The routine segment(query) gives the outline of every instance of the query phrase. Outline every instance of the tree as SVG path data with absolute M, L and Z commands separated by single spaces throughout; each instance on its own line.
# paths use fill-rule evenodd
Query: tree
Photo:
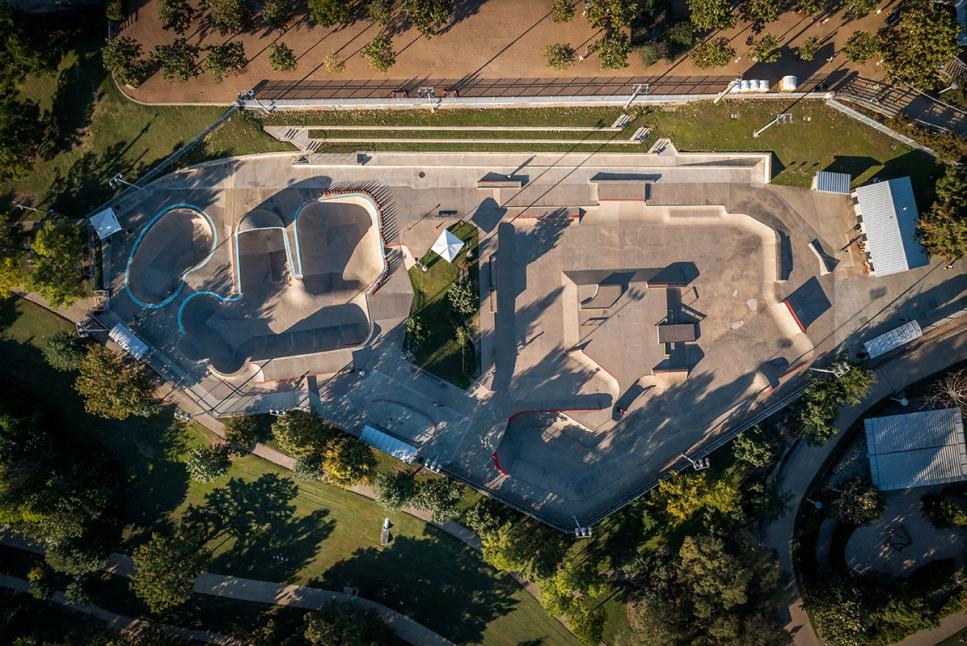
M 392 21 L 393 17 L 394 0 L 371 0 L 368 7 L 368 11 L 369 19 L 374 22 L 387 27 Z
M 269 26 L 275 29 L 283 29 L 289 21 L 293 12 L 293 5 L 292 0 L 264 0 L 261 4 L 261 13 L 263 18 Z
M 607 69 L 622 69 L 628 67 L 628 63 L 627 59 L 630 52 L 631 44 L 629 36 L 622 32 L 613 32 L 606 35 L 594 43 L 594 49 L 601 63 L 602 68 Z
M 921 214 L 917 221 L 917 231 L 919 239 L 930 256 L 943 258 L 952 262 L 967 253 L 967 217 L 946 204 L 934 203 L 928 212 Z
M 148 417 L 158 412 L 161 406 L 154 397 L 152 384 L 146 370 L 142 365 L 134 363 L 123 357 L 115 354 L 99 344 L 91 344 L 88 349 L 75 381 L 74 387 L 84 400 L 85 409 L 88 413 L 108 419 L 122 420 L 132 416 Z
M 162 28 L 166 30 L 172 30 L 182 36 L 189 28 L 194 16 L 194 9 L 188 0 L 160 0 L 158 6 L 159 13 L 162 20 Z
M 330 53 L 322 58 L 322 65 L 327 72 L 331 74 L 338 74 L 345 70 L 345 61 L 336 54 L 334 53 Z
M 320 481 L 324 480 L 326 475 L 323 460 L 323 456 L 317 452 L 312 452 L 300 456 L 296 461 L 293 471 L 294 475 L 299 479 L 313 481 Z
M 948 205 L 956 209 L 961 217 L 967 216 L 967 166 L 950 164 L 945 167 L 945 174 L 936 184 L 935 191 L 937 199 L 940 203 Z
M 397 511 L 412 504 L 417 494 L 417 484 L 413 473 L 405 471 L 392 474 L 380 473 L 376 474 L 373 484 L 376 502 L 390 511 Z
M 735 55 L 735 50 L 729 44 L 729 40 L 725 37 L 720 37 L 708 40 L 696 46 L 691 53 L 691 57 L 696 66 L 701 69 L 705 69 L 717 67 L 722 67 L 730 63 Z
M 46 362 L 56 370 L 64 372 L 71 372 L 79 370 L 85 355 L 85 344 L 83 340 L 68 331 L 59 331 L 44 338 L 41 344 L 41 352 Z
M 225 35 L 247 30 L 251 25 L 253 12 L 248 0 L 202 0 L 208 6 L 211 19 L 220 34 Z
M 464 488 L 461 484 L 446 478 L 436 478 L 421 482 L 418 488 L 414 503 L 417 508 L 432 513 L 434 522 L 441 523 L 458 514 L 458 506 L 463 497 Z
M 230 451 L 237 454 L 242 454 L 250 451 L 257 443 L 265 441 L 268 437 L 265 426 L 261 424 L 258 416 L 250 415 L 241 415 L 223 419 L 224 439 Z
M 87 575 L 101 570 L 107 561 L 109 551 L 104 544 L 98 544 L 96 540 L 92 540 L 91 532 L 85 532 L 76 537 L 58 541 L 48 546 L 45 556 L 45 560 L 50 567 L 57 572 L 75 577 Z
M 730 0 L 686 0 L 690 15 L 691 22 L 699 32 L 706 32 L 731 27 L 735 21 Z
M 344 25 L 349 23 L 352 18 L 353 4 L 344 0 L 308 0 L 308 5 L 312 19 L 321 26 L 326 28 L 330 28 L 336 25 Z
M 692 47 L 694 40 L 694 29 L 692 23 L 688 21 L 682 21 L 675 24 L 668 29 L 665 35 L 666 57 L 670 60 L 674 60 L 681 53 L 686 51 Z
M 825 642 L 830 644 L 859 645 L 868 643 L 866 636 L 866 618 L 870 615 L 860 590 L 848 577 L 838 577 L 834 579 L 822 581 L 806 590 L 806 606 L 819 634 Z
M 686 520 L 703 507 L 711 508 L 725 515 L 734 515 L 741 512 L 741 494 L 735 486 L 722 477 L 711 481 L 705 472 L 689 475 L 675 474 L 661 481 L 658 486 L 656 503 L 663 507 L 668 515 L 679 521 Z
M 637 16 L 638 12 L 638 0 L 587 0 L 585 14 L 588 21 L 595 28 L 604 29 L 609 32 L 630 26 Z
M 452 19 L 454 12 L 454 0 L 403 0 L 403 13 L 409 22 L 414 25 L 424 37 L 429 38 L 440 33 L 443 27 Z
M 755 33 L 759 33 L 764 29 L 765 25 L 778 19 L 783 7 L 783 0 L 742 0 L 739 6 L 740 13 L 743 19 L 751 23 L 751 27 Z
M 797 10 L 806 14 L 809 15 L 817 14 L 826 9 L 829 0 L 797 0 L 796 2 Z
M 498 569 L 517 572 L 529 580 L 545 579 L 553 575 L 567 550 L 567 546 L 561 534 L 528 518 L 510 513 L 493 500 L 485 497 L 465 513 L 466 523 L 481 537 L 483 559 L 488 563 Z
M 847 40 L 843 47 L 843 52 L 850 61 L 859 64 L 863 63 L 875 56 L 878 50 L 879 46 L 877 38 L 872 33 L 860 31 L 854 31 Z
M 405 324 L 407 335 L 407 342 L 409 347 L 417 347 L 423 343 L 428 337 L 428 332 L 421 316 L 414 314 L 407 318 Z
M 191 479 L 204 484 L 210 483 L 219 477 L 227 473 L 231 464 L 230 454 L 227 445 L 223 443 L 218 443 L 207 445 L 197 446 L 190 450 L 186 459 L 186 468 Z
M 93 603 L 87 587 L 82 580 L 73 580 L 66 586 L 64 596 L 67 603 L 80 608 L 85 608 L 89 606 Z
M 804 61 L 812 61 L 815 55 L 822 43 L 821 39 L 817 36 L 811 36 L 806 39 L 802 45 L 797 48 L 797 54 L 800 59 Z
M 28 279 L 29 286 L 38 291 L 54 308 L 69 306 L 84 294 L 84 285 L 80 267 L 84 252 L 84 238 L 80 228 L 65 218 L 59 217 L 49 217 L 36 235 L 32 244 L 34 268 Z
M 858 19 L 867 16 L 877 5 L 877 0 L 844 0 L 844 4 L 846 8 L 844 15 L 848 20 Z
M 780 41 L 770 34 L 768 34 L 757 40 L 751 36 L 748 37 L 746 43 L 750 48 L 750 53 L 754 61 L 765 64 L 774 63 L 778 61 L 780 57 Z
M 287 454 L 297 457 L 320 449 L 326 445 L 333 436 L 335 429 L 312 412 L 298 409 L 289 411 L 276 419 L 271 428 L 271 432 L 281 451 Z
M 53 575 L 49 568 L 42 563 L 30 567 L 27 573 L 27 579 L 29 583 L 29 593 L 34 597 L 41 600 L 50 598 L 55 591 Z
M 151 64 L 142 56 L 142 47 L 139 43 L 128 37 L 119 36 L 107 39 L 102 50 L 102 62 L 106 70 L 114 75 L 115 79 L 122 84 L 133 87 L 139 86 L 148 76 Z
M 48 35 L 48 30 L 30 29 L 28 25 L 33 24 L 5 3 L 0 9 L 0 79 L 17 83 L 30 74 L 39 74 L 54 66 L 55 62 L 51 55 L 54 48 L 44 47 L 43 39 Z
M 565 614 L 569 628 L 582 643 L 592 645 L 601 644 L 606 617 L 603 605 L 599 604 L 592 604 L 582 599 L 570 604 Z
M 193 586 L 198 576 L 203 572 L 209 561 L 210 557 L 204 547 L 182 535 L 170 537 L 160 533 L 154 533 L 147 542 L 134 549 L 132 556 L 136 572 L 130 577 L 131 588 L 153 613 L 158 613 L 183 604 L 191 598 Z
M 819 445 L 824 443 L 838 432 L 834 423 L 839 407 L 848 404 L 858 404 L 875 381 L 875 373 L 865 367 L 853 364 L 846 373 L 838 377 L 824 378 L 813 378 L 793 408 L 793 416 L 798 424 L 800 437 L 808 444 Z
M 884 509 L 884 504 L 879 492 L 868 482 L 857 477 L 849 480 L 841 488 L 838 496 L 831 504 L 831 512 L 843 522 L 853 525 L 866 525 L 879 519 Z
M 239 42 L 230 42 L 219 45 L 206 46 L 207 55 L 204 61 L 205 69 L 210 72 L 217 83 L 221 83 L 226 73 L 237 72 L 244 68 L 247 62 L 243 44 Z
M 303 636 L 308 643 L 314 646 L 378 646 L 395 642 L 396 637 L 374 610 L 350 602 L 338 601 L 326 601 L 316 610 L 305 615 L 305 626 Z
M 548 66 L 554 69 L 561 70 L 566 69 L 574 65 L 576 58 L 576 52 L 571 46 L 565 43 L 556 43 L 546 47 L 545 51 Z M 462 283 L 455 283 L 451 287 L 451 291 L 455 287 Z
M 923 90 L 930 90 L 936 82 L 939 69 L 958 52 L 957 34 L 958 29 L 953 18 L 945 8 L 924 0 L 903 4 L 899 20 L 879 32 L 881 53 L 888 71 L 895 77 Z
M 455 313 L 463 319 L 470 317 L 478 311 L 479 307 L 479 298 L 477 292 L 470 281 L 459 281 L 451 284 L 448 289 L 447 296 L 451 306 Z
M 569 23 L 573 18 L 575 14 L 575 8 L 571 0 L 554 0 L 551 11 L 552 19 L 554 23 Z
M 198 75 L 198 68 L 196 60 L 200 50 L 197 46 L 190 44 L 185 39 L 176 39 L 173 43 L 166 45 L 156 45 L 155 50 L 155 55 L 160 66 L 163 78 L 170 81 L 175 79 L 185 82 Z
M 392 40 L 388 34 L 383 34 L 376 37 L 363 48 L 362 55 L 367 61 L 370 67 L 375 70 L 382 72 L 386 72 L 396 63 L 396 53 L 393 49 L 392 44 Z
M 733 457 L 740 462 L 744 462 L 757 469 L 767 466 L 775 459 L 775 446 L 764 437 L 764 432 L 757 426 L 738 435 L 733 442 L 732 449 Z
M 349 487 L 359 482 L 371 479 L 375 472 L 377 461 L 371 448 L 353 436 L 344 435 L 329 442 L 323 451 L 323 462 L 327 481 L 338 486 Z
M 957 370 L 952 370 L 944 374 L 931 389 L 931 392 L 927 399 L 928 406 L 935 408 L 942 408 L 959 407 L 963 411 L 967 411 L 967 367 Z
M 936 494 L 927 494 L 921 498 L 921 504 L 924 515 L 928 518 L 933 526 L 937 528 L 956 527 L 967 527 L 967 509 L 961 499 L 955 499 Z
M 0 80 L 0 140 L 4 141 L 0 149 L 0 181 L 19 179 L 31 168 L 38 149 L 43 141 L 43 128 L 38 127 L 40 120 L 40 110 L 37 103 L 23 98 L 10 80 Z
M 125 5 L 124 0 L 106 0 L 105 5 L 105 16 L 109 21 L 116 22 L 122 22 L 125 18 Z

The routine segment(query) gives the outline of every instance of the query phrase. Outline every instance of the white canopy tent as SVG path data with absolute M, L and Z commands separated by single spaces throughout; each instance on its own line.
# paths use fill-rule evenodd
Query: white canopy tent
M 465 243 L 448 230 L 444 230 L 433 244 L 431 250 L 436 253 L 448 262 L 452 263 L 463 247 Z
M 110 236 L 122 230 L 115 213 L 112 208 L 109 207 L 90 217 L 89 222 L 97 234 L 100 240 L 105 240 Z

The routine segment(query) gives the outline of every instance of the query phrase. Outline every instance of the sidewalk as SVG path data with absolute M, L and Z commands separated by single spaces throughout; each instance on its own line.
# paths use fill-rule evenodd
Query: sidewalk
M 837 420 L 838 434 L 824 445 L 815 447 L 797 441 L 780 465 L 777 488 L 790 494 L 789 504 L 785 514 L 765 527 L 762 533 L 763 543 L 777 554 L 786 582 L 783 592 L 783 612 L 787 621 L 786 630 L 792 635 L 794 644 L 808 646 L 821 644 L 806 612 L 796 576 L 792 552 L 795 541 L 795 522 L 808 487 L 849 427 L 874 404 L 913 383 L 945 369 L 967 356 L 967 321 L 962 317 L 949 325 L 937 329 L 933 335 L 923 337 L 917 346 L 893 358 L 876 368 L 877 382 L 862 403 L 842 409 Z

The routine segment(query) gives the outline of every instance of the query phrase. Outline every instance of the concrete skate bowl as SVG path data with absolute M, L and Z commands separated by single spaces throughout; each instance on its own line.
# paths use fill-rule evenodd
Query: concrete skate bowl
M 371 197 L 361 193 L 347 193 L 327 196 L 306 204 L 297 212 L 293 226 L 298 256 L 298 267 L 306 292 L 315 295 L 326 295 L 338 303 L 367 288 L 377 281 L 386 269 L 383 243 L 380 231 L 379 207 Z
M 595 432 L 557 411 L 529 411 L 519 413 L 511 417 L 496 450 L 500 466 L 513 480 L 527 483 L 571 500 L 581 500 L 594 493 L 596 487 L 601 487 L 592 465 L 599 460 L 600 444 L 608 435 Z
M 143 227 L 136 238 L 129 255 L 125 277 L 125 286 L 132 300 L 140 306 L 150 308 L 161 308 L 173 301 L 182 290 L 187 275 L 207 263 L 214 252 L 217 240 L 213 223 L 209 216 L 200 208 L 185 204 L 179 204 L 168 207 L 157 214 Z

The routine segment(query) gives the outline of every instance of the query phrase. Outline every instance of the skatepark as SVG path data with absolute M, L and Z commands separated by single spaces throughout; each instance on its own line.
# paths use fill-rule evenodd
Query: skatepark
M 891 317 L 938 317 L 962 304 L 962 285 L 934 265 L 878 279 L 865 272 L 861 253 L 850 243 L 856 222 L 848 197 L 772 185 L 769 154 L 680 152 L 668 144 L 650 153 L 375 153 L 363 155 L 273 154 L 208 163 L 167 175 L 116 207 L 123 230 L 108 246 L 109 315 L 150 345 L 152 365 L 218 417 L 308 407 L 352 433 L 369 424 L 417 447 L 420 460 L 562 530 L 596 520 L 715 445 L 784 396 L 808 370 L 890 326 Z M 479 232 L 479 331 L 473 342 L 481 368 L 468 389 L 458 388 L 415 365 L 405 351 L 405 324 L 415 295 L 407 273 L 445 229 L 459 222 L 473 223 Z

